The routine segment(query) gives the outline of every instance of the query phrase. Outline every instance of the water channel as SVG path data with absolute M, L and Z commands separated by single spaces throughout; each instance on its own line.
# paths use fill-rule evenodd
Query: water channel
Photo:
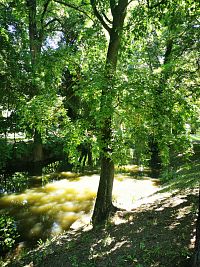
M 40 176 L 30 176 L 26 173 L 16 173 L 5 180 L 1 183 L 0 208 L 0 214 L 8 214 L 15 218 L 18 231 L 20 235 L 20 242 L 24 242 L 28 246 L 34 246 L 40 239 L 44 240 L 71 228 L 75 228 L 79 226 L 90 222 L 92 212 L 99 181 L 99 175 L 92 173 L 85 175 L 80 175 L 70 172 L 60 172 L 47 174 Z M 155 192 L 158 188 L 156 180 L 148 177 L 140 177 L 140 179 L 136 179 L 128 174 L 116 174 L 115 177 L 113 192 L 114 203 L 119 207 L 129 210 L 133 208 L 134 202 L 141 198 L 149 195 Z M 134 166 L 129 168 L 135 168 Z

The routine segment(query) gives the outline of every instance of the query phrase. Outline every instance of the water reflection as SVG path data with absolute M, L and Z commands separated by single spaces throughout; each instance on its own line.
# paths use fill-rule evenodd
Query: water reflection
M 70 172 L 63 172 L 58 174 L 50 174 L 39 177 L 36 176 L 29 179 L 29 185 L 33 188 L 25 188 L 22 192 L 6 194 L 3 194 L 0 200 L 0 212 L 3 213 L 7 212 L 16 219 L 18 229 L 22 239 L 21 241 L 26 241 L 29 245 L 33 245 L 37 240 L 42 239 L 44 240 L 67 229 L 76 221 L 89 222 L 99 182 L 99 175 L 95 174 L 87 176 L 78 177 L 78 175 Z M 115 178 L 113 192 L 114 200 L 116 205 L 126 209 L 131 209 L 135 201 L 140 198 L 151 194 L 157 190 L 157 186 L 152 179 L 137 180 L 130 177 L 130 176 L 117 174 Z
M 40 238 L 44 239 L 52 235 L 68 229 L 73 222 L 74 222 L 84 214 L 89 214 L 92 208 L 93 202 L 97 188 L 98 182 L 98 175 L 93 175 L 74 180 L 64 179 L 48 183 L 46 185 L 25 190 L 24 192 L 5 195 L 1 197 L 0 205 L 1 213 L 8 211 L 10 215 L 16 218 L 20 234 L 27 240 L 33 242 Z M 88 184 L 93 186 L 88 186 Z

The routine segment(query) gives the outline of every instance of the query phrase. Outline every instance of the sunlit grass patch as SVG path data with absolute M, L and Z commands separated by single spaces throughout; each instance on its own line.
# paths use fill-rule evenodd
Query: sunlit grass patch
M 200 179 L 200 163 L 191 161 L 189 164 L 188 162 L 176 170 L 171 173 L 171 177 L 167 180 L 164 179 L 163 188 L 164 191 L 171 190 L 180 189 L 178 190 L 190 188 L 194 188 L 198 186 Z M 162 183 L 162 178 L 161 181 Z
M 200 142 L 200 133 L 196 133 L 198 134 L 192 134 L 191 133 L 190 138 L 192 141 L 196 141 Z
M 115 168 L 115 172 L 118 173 L 130 173 L 130 171 L 138 171 L 138 166 L 136 165 L 125 165 L 121 166 L 116 166 Z
M 136 173 L 146 171 L 144 172 L 149 171 L 149 168 L 144 166 L 132 165 L 124 165 L 120 166 L 116 166 L 115 169 L 115 173 Z

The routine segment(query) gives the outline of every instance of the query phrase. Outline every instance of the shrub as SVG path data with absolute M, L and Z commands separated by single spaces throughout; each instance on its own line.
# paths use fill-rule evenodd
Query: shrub
M 14 245 L 16 240 L 19 236 L 17 232 L 16 225 L 14 220 L 11 216 L 7 215 L 3 214 L 5 215 L 0 215 L 0 250 L 5 251 L 3 252 L 10 250 Z
M 0 139 L 0 170 L 5 167 L 7 160 L 11 158 L 12 145 L 7 143 L 6 140 L 2 139 Z

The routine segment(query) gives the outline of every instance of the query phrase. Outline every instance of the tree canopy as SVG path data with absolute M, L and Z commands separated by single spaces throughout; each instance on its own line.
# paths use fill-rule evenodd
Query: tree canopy
M 0 135 L 6 139 L 8 133 L 22 132 L 29 138 L 34 140 L 33 161 L 41 161 L 43 157 L 43 144 L 49 140 L 62 140 L 67 157 L 76 167 L 80 162 L 80 151 L 90 150 L 90 161 L 92 154 L 101 167 L 100 182 L 92 220 L 94 225 L 106 221 L 111 211 L 116 210 L 112 203 L 112 190 L 114 175 L 114 165 L 132 163 L 134 155 L 139 165 L 149 164 L 156 159 L 163 166 L 168 166 L 172 155 L 192 153 L 192 146 L 189 136 L 199 128 L 200 119 L 200 47 L 199 43 L 200 37 L 200 1 L 184 0 L 108 0 L 69 0 L 27 0 L 22 1 L 2 0 L 0 5 Z M 5 145 L 0 148 L 5 156 L 0 159 L 0 167 L 4 159 L 10 157 L 5 152 Z

